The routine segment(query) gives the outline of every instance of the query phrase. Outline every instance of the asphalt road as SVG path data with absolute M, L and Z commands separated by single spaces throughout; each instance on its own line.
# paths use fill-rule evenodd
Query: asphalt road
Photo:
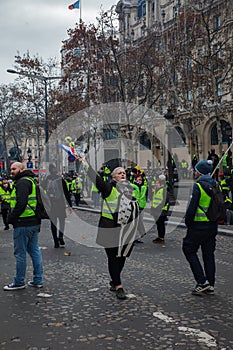
M 44 265 L 44 288 L 39 290 L 28 287 L 24 290 L 16 291 L 0 291 L 1 324 L 0 329 L 0 350 L 48 350 L 72 349 L 85 350 L 129 350 L 134 349 L 197 350 L 202 349 L 233 350 L 233 276 L 232 272 L 233 260 L 233 237 L 218 235 L 216 255 L 217 271 L 216 294 L 212 296 L 204 295 L 200 297 L 191 295 L 191 291 L 195 284 L 190 270 L 181 250 L 181 245 L 185 230 L 168 225 L 165 246 L 152 244 L 152 239 L 156 237 L 155 231 L 151 229 L 144 239 L 144 244 L 137 244 L 131 256 L 127 261 L 123 274 L 123 285 L 129 297 L 124 301 L 117 300 L 114 293 L 109 291 L 109 281 L 105 253 L 95 245 L 95 226 L 99 216 L 95 213 L 80 211 L 77 217 L 75 213 L 67 219 L 66 248 L 54 249 L 48 222 L 43 222 L 40 241 Z M 13 254 L 12 231 L 4 231 L 1 224 L 0 229 L 0 281 L 2 286 L 11 282 L 15 271 L 15 262 Z M 30 259 L 28 259 L 27 281 L 31 279 L 32 269 Z

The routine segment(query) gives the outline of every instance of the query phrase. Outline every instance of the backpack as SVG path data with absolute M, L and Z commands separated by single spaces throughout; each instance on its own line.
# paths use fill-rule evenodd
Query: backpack
M 46 192 L 50 199 L 56 200 L 60 200 L 62 196 L 63 190 L 60 185 L 61 179 L 59 178 L 55 178 L 57 179 L 48 179 L 47 181 Z
M 207 211 L 206 210 L 205 212 L 201 206 L 199 206 L 204 212 L 209 220 L 213 222 L 222 221 L 224 221 L 226 216 L 226 206 L 223 193 L 221 191 L 219 186 L 218 185 L 215 187 L 211 185 L 208 182 L 209 188 L 211 191 L 211 199 L 209 207 Z M 202 181 L 204 183 L 208 183 L 203 181 Z
M 33 182 L 36 186 L 36 197 L 37 203 L 35 211 L 34 209 L 33 209 L 37 218 L 40 219 L 49 219 L 49 215 L 47 213 L 51 208 L 51 203 L 49 198 L 46 194 L 44 189 L 43 188 L 39 186 L 39 184 L 35 182 L 32 178 L 26 178 L 30 181 Z

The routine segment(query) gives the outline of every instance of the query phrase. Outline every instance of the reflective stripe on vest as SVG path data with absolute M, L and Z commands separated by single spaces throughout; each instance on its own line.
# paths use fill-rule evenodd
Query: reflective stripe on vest
M 195 222 L 208 222 L 210 221 L 206 215 L 205 212 L 207 212 L 208 209 L 210 204 L 211 198 L 203 189 L 201 185 L 197 181 L 197 184 L 200 190 L 201 195 L 199 201 L 199 205 L 198 205 L 196 213 L 194 219 Z
M 35 212 L 37 203 L 36 194 L 36 185 L 33 179 L 29 178 L 23 178 L 29 180 L 32 184 L 32 192 L 30 195 L 29 193 L 27 205 L 24 211 L 19 217 L 30 217 L 35 216 Z M 11 194 L 10 203 L 11 210 L 12 209 L 14 209 L 16 205 L 16 188 L 14 188 Z
M 222 190 L 230 191 L 230 188 L 225 179 L 220 182 L 220 187 L 221 185 Z
M 117 208 L 118 202 L 118 198 L 120 194 L 114 186 L 109 196 L 104 199 L 103 204 L 101 216 L 102 216 L 111 220 L 114 220 L 112 213 L 115 213 Z

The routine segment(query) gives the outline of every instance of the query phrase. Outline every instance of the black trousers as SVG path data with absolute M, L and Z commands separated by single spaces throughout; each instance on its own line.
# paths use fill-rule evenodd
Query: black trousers
M 203 284 L 207 279 L 212 287 L 215 283 L 215 258 L 214 254 L 216 246 L 217 225 L 214 229 L 202 227 L 204 229 L 197 229 L 189 228 L 186 235 L 183 240 L 183 244 L 182 246 L 183 252 L 186 258 L 189 263 L 195 279 L 198 284 Z M 198 256 L 198 251 L 200 247 L 201 248 L 203 263 L 203 267 Z
M 10 209 L 1 209 L 2 216 L 4 225 L 6 226 L 4 227 L 9 227 L 8 223 L 7 222 L 7 218 L 9 210 Z
M 81 197 L 81 193 L 76 193 L 74 194 L 75 200 L 76 207 L 77 206 L 79 206 L 80 201 Z
M 164 238 L 165 236 L 165 222 L 167 218 L 166 216 L 161 216 L 161 214 L 156 222 L 158 234 L 159 239 L 160 238 Z
M 114 248 L 105 248 L 108 260 L 108 268 L 111 279 L 115 287 L 116 286 L 121 285 L 121 273 L 125 264 L 126 258 L 127 257 L 117 257 L 118 252 L 118 248 L 116 247 L 112 247 Z

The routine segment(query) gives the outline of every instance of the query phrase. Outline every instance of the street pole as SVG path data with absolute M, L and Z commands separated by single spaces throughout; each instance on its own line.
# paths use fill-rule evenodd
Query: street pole
M 169 123 L 174 119 L 174 116 L 171 110 L 172 109 L 168 109 L 166 115 L 165 113 L 164 117 L 167 121 L 167 135 L 168 139 L 167 146 L 168 158 L 167 162 L 168 172 L 168 180 L 169 186 L 168 190 L 169 198 L 170 205 L 175 205 L 176 203 L 176 199 L 174 194 L 173 179 L 173 167 L 172 163 L 171 144 L 170 139 L 171 135 L 170 131 L 170 127 Z

